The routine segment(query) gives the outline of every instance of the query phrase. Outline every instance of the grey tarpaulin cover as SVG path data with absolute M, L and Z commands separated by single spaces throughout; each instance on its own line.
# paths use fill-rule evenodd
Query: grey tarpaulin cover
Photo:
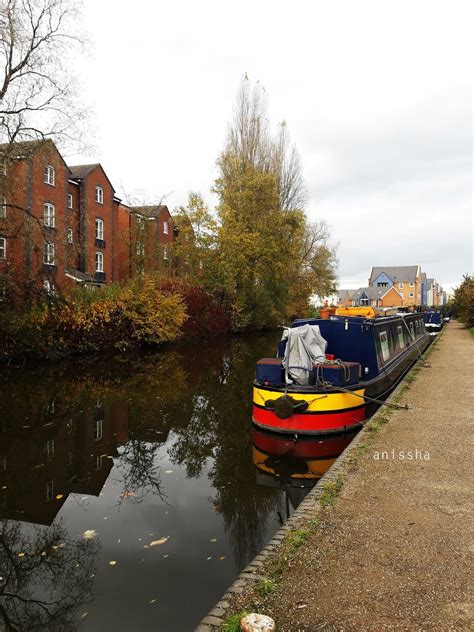
M 306 385 L 309 383 L 309 375 L 314 363 L 320 361 L 324 361 L 327 345 L 327 341 L 321 336 L 319 326 L 315 325 L 306 324 L 298 327 L 286 329 L 281 340 L 287 339 L 287 343 L 283 361 L 287 382 L 291 380 L 297 384 Z

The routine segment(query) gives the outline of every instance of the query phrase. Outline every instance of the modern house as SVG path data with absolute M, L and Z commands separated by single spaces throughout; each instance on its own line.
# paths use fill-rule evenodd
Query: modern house
M 359 288 L 356 292 L 353 301 L 353 306 L 369 306 L 382 308 L 393 307 L 399 307 L 404 305 L 404 300 L 400 292 L 394 287 L 383 286 L 381 287 L 375 287 Z
M 400 266 L 372 267 L 368 283 L 369 287 L 395 287 L 403 298 L 405 306 L 411 307 L 422 305 L 422 275 L 420 265 L 413 265 L 411 266 Z

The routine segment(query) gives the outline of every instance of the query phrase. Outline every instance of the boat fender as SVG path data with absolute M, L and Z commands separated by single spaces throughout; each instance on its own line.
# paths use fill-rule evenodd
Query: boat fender
M 265 407 L 266 409 L 274 411 L 277 416 L 281 419 L 286 419 L 290 417 L 295 413 L 302 412 L 308 408 L 308 402 L 301 400 L 296 400 L 288 395 L 284 395 L 275 400 L 265 400 Z

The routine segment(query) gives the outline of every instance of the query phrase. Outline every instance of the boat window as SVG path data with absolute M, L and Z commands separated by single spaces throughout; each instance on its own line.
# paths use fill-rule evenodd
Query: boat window
M 390 355 L 389 345 L 388 341 L 387 332 L 383 331 L 379 333 L 381 348 L 383 360 L 385 361 L 389 359 Z
M 405 347 L 405 341 L 403 331 L 403 329 L 401 325 L 397 327 L 398 337 L 398 338 L 400 349 L 404 349 Z
M 410 322 L 409 325 L 409 327 L 411 335 L 411 339 L 414 339 L 415 337 L 414 326 L 413 322 Z

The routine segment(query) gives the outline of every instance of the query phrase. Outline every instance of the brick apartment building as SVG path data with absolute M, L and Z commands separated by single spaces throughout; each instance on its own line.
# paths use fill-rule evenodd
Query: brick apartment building
M 130 207 L 122 203 L 102 166 L 98 164 L 68 166 L 53 142 L 47 140 L 0 145 L 0 278 L 3 299 L 9 287 L 22 288 L 27 292 L 42 290 L 47 293 L 66 290 L 76 284 L 99 286 L 112 282 L 126 280 L 143 270 L 165 270 L 169 264 L 169 246 L 177 236 L 172 216 L 166 206 Z

